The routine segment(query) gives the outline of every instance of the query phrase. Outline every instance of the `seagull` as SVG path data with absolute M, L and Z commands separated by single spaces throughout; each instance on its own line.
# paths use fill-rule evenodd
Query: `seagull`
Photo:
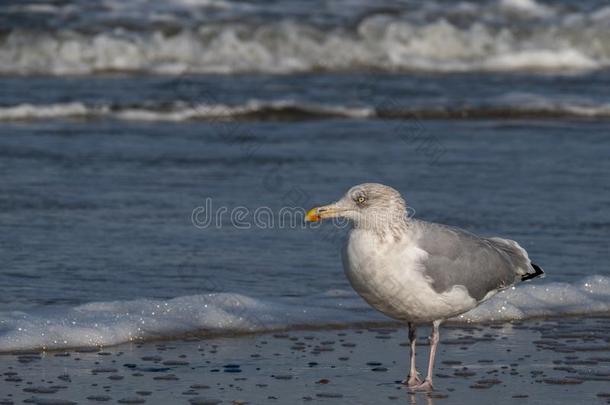
M 543 270 L 529 259 L 527 252 L 516 241 L 495 237 L 481 237 L 458 228 L 416 219 L 408 215 L 406 202 L 397 190 L 385 185 L 374 183 L 364 183 L 353 187 L 335 203 L 313 208 L 306 213 L 305 222 L 315 222 L 332 218 L 348 219 L 353 225 L 342 253 L 344 271 L 353 288 L 371 306 L 388 316 L 407 324 L 410 347 L 410 371 L 403 383 L 413 390 L 428 391 L 433 389 L 433 368 L 439 339 L 439 327 L 443 321 L 471 310 L 500 291 L 520 282 L 544 275 Z M 422 382 L 415 363 L 416 326 L 424 323 L 432 323 L 431 344 L 427 376 Z

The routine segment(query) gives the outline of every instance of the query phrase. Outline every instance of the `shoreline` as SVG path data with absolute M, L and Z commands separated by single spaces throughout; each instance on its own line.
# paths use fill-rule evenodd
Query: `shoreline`
M 100 351 L 126 345 L 137 345 L 161 343 L 166 342 L 226 338 L 244 338 L 281 333 L 338 331 L 366 329 L 391 328 L 395 329 L 406 328 L 405 323 L 389 319 L 385 321 L 360 321 L 343 324 L 336 324 L 310 325 L 306 324 L 274 329 L 251 331 L 234 331 L 230 330 L 222 331 L 201 330 L 200 332 L 188 332 L 180 334 L 157 337 L 136 338 L 132 341 L 109 345 L 102 345 L 80 346 L 60 348 L 31 348 L 20 350 L 14 350 L 0 351 L 0 359 L 4 356 L 30 354 L 34 353 L 38 354 L 45 353 L 52 354 L 60 352 L 77 352 Z M 507 324 L 515 326 L 530 322 L 541 321 L 557 321 L 563 319 L 610 319 L 610 314 L 600 313 L 595 313 L 585 317 L 581 314 L 569 314 L 553 316 L 533 316 L 526 319 L 518 319 L 509 321 L 501 320 L 483 322 L 448 320 L 441 323 L 441 329 L 450 328 L 491 327 Z M 418 328 L 427 329 L 429 324 L 420 324 Z
M 60 404 L 105 402 L 162 404 L 172 401 L 189 404 L 233 403 L 237 404 L 302 403 L 317 401 L 340 403 L 398 403 L 407 399 L 414 403 L 491 403 L 509 403 L 518 398 L 527 398 L 528 403 L 610 403 L 610 318 L 597 316 L 588 318 L 540 319 L 509 323 L 460 325 L 450 324 L 441 327 L 441 343 L 435 369 L 435 390 L 431 393 L 411 393 L 399 382 L 407 373 L 408 351 L 406 328 L 378 327 L 317 330 L 296 330 L 213 338 L 192 337 L 178 340 L 123 344 L 111 347 L 49 352 L 32 351 L 1 355 L 0 405 L 27 402 Z M 425 374 L 428 354 L 427 327 L 419 327 L 417 360 L 420 373 Z

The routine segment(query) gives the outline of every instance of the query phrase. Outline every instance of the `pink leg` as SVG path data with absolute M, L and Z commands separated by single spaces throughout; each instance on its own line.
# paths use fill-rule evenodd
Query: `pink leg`
M 416 347 L 416 327 L 413 323 L 409 322 L 408 325 L 409 331 L 408 333 L 410 345 L 410 371 L 407 379 L 402 382 L 411 388 L 414 387 L 419 386 L 422 382 L 416 369 L 415 351 Z
M 433 390 L 432 380 L 435 357 L 437 348 L 440 338 L 439 331 L 439 327 L 442 321 L 438 320 L 433 322 L 433 326 L 431 340 L 431 345 L 429 362 L 427 376 L 423 383 L 414 388 L 417 390 Z

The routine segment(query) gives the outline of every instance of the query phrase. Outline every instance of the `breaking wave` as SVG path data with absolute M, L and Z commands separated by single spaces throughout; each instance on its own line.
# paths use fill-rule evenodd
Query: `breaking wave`
M 396 323 L 373 311 L 351 291 L 334 290 L 326 293 L 304 298 L 258 299 L 234 293 L 223 293 L 187 296 L 166 300 L 141 299 L 132 301 L 96 302 L 69 308 L 47 308 L 37 311 L 26 312 L 16 311 L 0 313 L 0 352 L 39 349 L 55 349 L 114 345 L 126 342 L 170 338 L 191 334 L 206 335 L 215 334 L 260 333 L 276 330 L 307 328 L 347 327 L 364 323 Z M 530 283 L 503 291 L 473 310 L 452 320 L 458 323 L 522 320 L 534 317 L 551 317 L 571 315 L 610 315 L 610 278 L 597 275 L 588 277 L 577 283 Z
M 190 22 L 169 27 L 148 22 L 144 27 L 121 26 L 118 22 L 110 27 L 76 27 L 58 28 L 49 32 L 25 27 L 14 27 L 0 35 L 0 75 L 20 74 L 82 75 L 109 72 L 142 72 L 168 74 L 187 73 L 216 73 L 223 74 L 254 72 L 275 74 L 299 72 L 370 70 L 390 72 L 403 71 L 457 72 L 478 71 L 514 71 L 571 72 L 607 68 L 610 64 L 610 27 L 607 23 L 610 7 L 579 11 L 556 5 L 547 5 L 530 0 L 503 0 L 480 4 L 464 2 L 452 5 L 430 2 L 425 6 L 407 6 L 384 12 L 379 11 L 326 25 L 287 16 L 274 21 L 251 18 Z
M 178 122 L 199 120 L 204 121 L 251 120 L 292 120 L 338 118 L 397 119 L 449 119 L 454 118 L 511 119 L 586 118 L 610 118 L 610 104 L 595 104 L 584 101 L 559 101 L 536 97 L 525 97 L 504 97 L 485 105 L 442 105 L 434 107 L 368 106 L 355 106 L 300 102 L 288 100 L 272 101 L 251 100 L 240 105 L 213 104 L 177 102 L 155 106 L 150 103 L 139 105 L 99 105 L 77 102 L 46 104 L 22 104 L 0 107 L 0 122 L 45 120 L 52 119 L 76 119 L 80 120 L 103 119 L 110 119 L 126 121 L 155 121 Z

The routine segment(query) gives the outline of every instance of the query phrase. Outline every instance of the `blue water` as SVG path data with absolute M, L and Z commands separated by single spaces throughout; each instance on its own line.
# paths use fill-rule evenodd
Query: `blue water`
M 214 207 L 269 207 L 276 215 L 283 206 L 309 207 L 337 199 L 353 184 L 369 181 L 385 183 L 401 191 L 419 218 L 460 226 L 473 232 L 516 239 L 547 272 L 546 282 L 578 287 L 587 276 L 610 277 L 608 241 L 610 226 L 610 112 L 608 55 L 587 40 L 590 35 L 610 45 L 610 29 L 602 17 L 610 12 L 599 1 L 584 4 L 534 3 L 538 8 L 522 10 L 510 2 L 476 2 L 467 7 L 441 7 L 445 3 L 387 2 L 385 10 L 363 4 L 347 10 L 322 1 L 324 11 L 303 10 L 298 1 L 268 6 L 256 3 L 218 3 L 216 13 L 195 7 L 189 17 L 182 17 L 180 5 L 170 3 L 134 23 L 138 2 L 123 9 L 98 8 L 79 1 L 68 1 L 35 11 L 22 2 L 0 7 L 0 21 L 11 21 L 0 43 L 0 281 L 0 344 L 32 315 L 36 334 L 45 330 L 44 319 L 64 323 L 86 303 L 117 301 L 115 309 L 134 298 L 147 300 L 138 311 L 172 298 L 211 293 L 241 294 L 261 303 L 312 305 L 326 324 L 341 320 L 341 305 L 353 305 L 360 319 L 379 319 L 354 300 L 341 269 L 339 250 L 344 232 L 326 224 L 316 230 L 301 226 L 237 229 L 226 216 L 221 227 L 198 228 L 192 224 L 192 211 L 210 199 Z M 486 27 L 480 40 L 493 42 L 487 56 L 467 47 L 456 54 L 417 56 L 388 43 L 380 60 L 347 40 L 362 42 L 362 20 L 389 18 L 412 35 L 440 35 L 449 27 L 471 37 L 476 23 Z M 271 63 L 249 60 L 242 67 L 232 59 L 243 48 L 230 48 L 229 32 L 241 32 L 240 40 L 247 41 L 249 29 L 270 29 L 251 39 L 269 50 Z M 184 53 L 151 56 L 147 49 L 154 44 L 154 31 L 176 36 L 177 28 L 192 30 L 213 27 L 215 33 L 175 40 L 187 47 Z M 69 42 L 89 44 L 89 57 L 74 62 L 69 50 L 40 59 L 36 47 L 45 35 L 67 46 Z M 515 59 L 528 49 L 555 53 L 554 66 L 500 63 L 497 58 Z M 331 40 L 333 47 L 307 51 L 311 38 L 289 35 L 302 13 L 309 15 L 298 25 L 320 44 Z M 315 53 L 334 55 L 342 49 L 352 56 L 320 66 L 308 59 Z M 553 28 L 566 35 L 565 49 L 552 45 L 544 35 Z M 194 46 L 218 53 L 195 61 L 187 50 Z M 80 19 L 62 25 L 68 5 L 82 12 Z M 127 52 L 115 43 L 99 36 L 119 37 L 131 44 Z M 324 312 L 329 293 L 345 300 Z M 126 55 L 135 65 L 116 66 L 116 60 Z M 510 43 L 498 32 L 503 28 L 516 34 Z M 399 62 L 389 57 L 396 52 L 407 52 Z M 177 306 L 195 305 L 200 301 L 179 300 Z M 422 46 L 433 46 L 435 41 L 424 36 Z M 349 52 L 364 52 L 357 62 Z M 506 22 L 513 15 L 523 25 Z M 172 16 L 166 25 L 160 15 Z M 416 14 L 427 18 L 415 23 Z

